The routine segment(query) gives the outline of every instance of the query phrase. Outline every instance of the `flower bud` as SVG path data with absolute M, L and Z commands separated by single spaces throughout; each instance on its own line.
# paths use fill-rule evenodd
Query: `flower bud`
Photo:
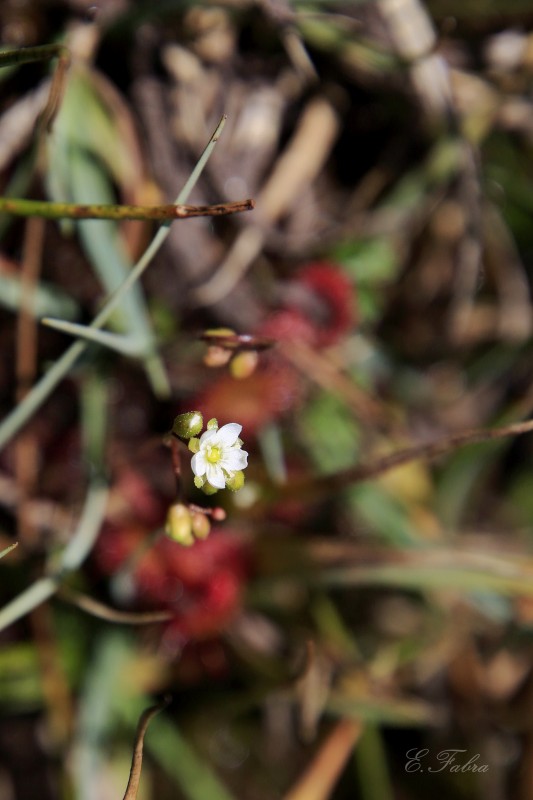
M 183 546 L 189 546 L 194 543 L 194 539 L 192 531 L 192 524 L 191 515 L 187 507 L 181 503 L 176 503 L 171 506 L 168 511 L 165 527 L 165 531 L 166 535 Z
M 188 444 L 188 448 L 192 453 L 196 453 L 199 451 L 200 447 L 200 439 L 196 437 L 191 437 L 189 440 Z
M 213 368 L 224 366 L 229 362 L 232 354 L 230 350 L 216 345 L 210 345 L 207 350 L 203 358 L 204 365 L 208 367 Z
M 245 482 L 245 478 L 244 474 L 242 470 L 238 470 L 233 473 L 226 481 L 226 487 L 235 492 L 241 489 Z
M 229 369 L 232 376 L 236 379 L 240 380 L 248 377 L 253 374 L 257 366 L 259 358 L 257 351 L 253 350 L 246 350 L 235 355 L 231 361 Z
M 216 418 L 211 418 L 207 423 L 207 429 L 210 430 L 214 429 L 218 429 L 218 422 Z
M 207 481 L 200 487 L 204 494 L 208 495 L 212 495 L 218 492 L 218 488 L 214 487 Z
M 200 512 L 196 512 L 191 515 L 192 527 L 192 531 L 195 537 L 199 539 L 206 539 L 210 532 L 211 525 L 207 516 Z
M 231 337 L 236 335 L 233 329 L 221 327 L 222 328 L 211 329 L 205 330 L 203 334 L 203 338 L 210 338 L 214 339 L 218 337 L 223 338 Z
M 174 420 L 172 429 L 172 433 L 178 437 L 184 439 L 188 439 L 194 437 L 202 431 L 203 427 L 203 418 L 201 413 L 197 411 L 193 411 L 178 415 Z

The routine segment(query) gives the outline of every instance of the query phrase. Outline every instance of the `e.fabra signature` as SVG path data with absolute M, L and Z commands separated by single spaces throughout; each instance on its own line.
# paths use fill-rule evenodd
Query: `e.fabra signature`
M 453 773 L 480 772 L 488 772 L 488 765 L 479 763 L 480 758 L 480 754 L 476 754 L 465 761 L 466 756 L 462 755 L 468 752 L 464 749 L 449 749 L 443 750 L 436 754 L 436 759 L 439 766 L 424 766 L 430 751 L 426 748 L 421 749 L 413 748 L 406 752 L 406 760 L 405 770 L 410 773 L 426 771 L 430 773 L 436 773 L 444 771 L 448 771 Z

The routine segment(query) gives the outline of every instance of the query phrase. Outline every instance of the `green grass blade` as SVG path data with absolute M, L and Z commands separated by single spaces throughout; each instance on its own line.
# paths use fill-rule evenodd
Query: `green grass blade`
M 104 517 L 108 494 L 107 488 L 102 483 L 100 479 L 90 484 L 81 517 L 74 535 L 64 550 L 60 558 L 59 568 L 52 574 L 37 581 L 0 610 L 0 630 L 2 630 L 34 609 L 55 593 L 65 574 L 78 568 L 91 550 L 98 534 Z
M 354 754 L 359 781 L 362 800 L 394 800 L 394 793 L 390 778 L 385 749 L 381 733 L 378 727 L 374 724 L 368 723 L 365 728 Z
M 0 559 L 7 555 L 18 546 L 17 542 L 13 544 L 0 551 Z
M 533 596 L 533 569 L 524 567 L 510 568 L 507 575 L 503 559 L 499 562 L 503 569 L 478 568 L 460 565 L 455 566 L 450 564 L 430 565 L 410 563 L 360 567 L 350 567 L 324 572 L 319 579 L 320 583 L 331 587 L 382 586 L 429 592 L 441 590 L 458 591 L 466 593 L 484 591 L 510 596 Z
M 62 320 L 45 317 L 40 321 L 43 325 L 89 342 L 98 344 L 124 355 L 142 357 L 142 344 L 131 335 L 117 334 Z
M 86 342 L 76 341 L 53 365 L 43 377 L 0 425 L 0 449 L 6 445 L 26 423 L 51 393 L 58 384 L 68 373 L 88 346 Z M 169 226 L 161 226 L 148 248 L 119 288 L 107 301 L 104 307 L 93 321 L 91 327 L 97 329 L 102 327 L 108 320 L 121 298 L 141 276 L 168 236 Z M 176 199 L 177 204 L 185 203 L 190 192 L 198 179 L 219 137 L 225 122 L 225 116 L 220 122 L 185 186 Z
M 34 294 L 31 306 L 28 311 L 37 318 L 45 316 L 57 316 L 70 321 L 78 316 L 79 310 L 76 302 L 66 294 L 52 285 L 39 282 L 34 288 Z M 18 312 L 22 303 L 23 293 L 22 283 L 19 276 L 0 274 L 0 305 L 11 311 Z

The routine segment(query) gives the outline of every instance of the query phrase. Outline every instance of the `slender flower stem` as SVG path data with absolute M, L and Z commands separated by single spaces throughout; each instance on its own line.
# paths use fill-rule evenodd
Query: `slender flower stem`
M 204 206 L 180 205 L 170 204 L 155 206 L 148 206 L 97 204 L 56 203 L 45 201 L 29 200 L 21 198 L 0 198 L 0 213 L 6 213 L 18 216 L 31 217 L 35 216 L 53 220 L 57 220 L 65 218 L 76 219 L 141 220 L 169 221 L 202 216 L 222 216 L 253 209 L 254 203 L 252 199 Z

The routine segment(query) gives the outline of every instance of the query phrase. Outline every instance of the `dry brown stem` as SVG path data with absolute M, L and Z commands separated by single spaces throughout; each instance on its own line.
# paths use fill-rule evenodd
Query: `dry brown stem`
M 142 766 L 143 750 L 144 738 L 148 725 L 153 717 L 168 705 L 168 699 L 161 702 L 145 710 L 139 720 L 136 733 L 135 742 L 129 779 L 123 800 L 136 800 Z

